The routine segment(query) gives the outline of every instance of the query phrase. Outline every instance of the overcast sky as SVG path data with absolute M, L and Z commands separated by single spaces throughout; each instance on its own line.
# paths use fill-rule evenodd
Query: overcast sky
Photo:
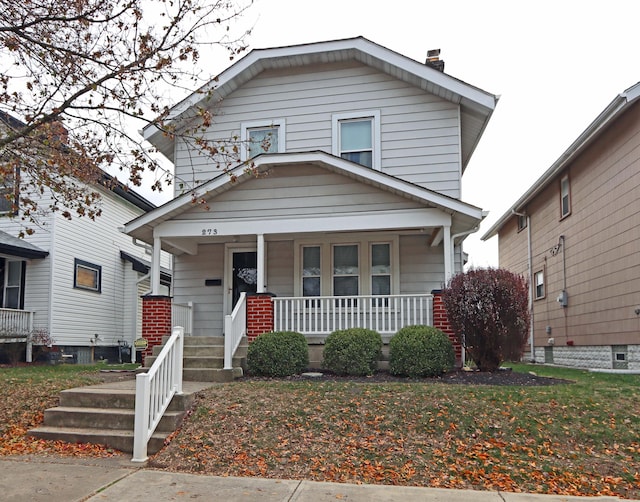
M 500 97 L 496 110 L 463 177 L 463 200 L 490 212 L 479 232 L 467 238 L 465 248 L 474 266 L 498 266 L 497 237 L 483 243 L 479 238 L 569 146 L 599 113 L 620 93 L 640 80 L 640 0 L 538 0 L 534 2 L 486 0 L 392 0 L 324 0 L 317 2 L 301 0 L 257 0 L 238 23 L 238 27 L 254 26 L 249 41 L 250 48 L 263 48 L 361 36 L 423 63 L 428 49 L 440 49 L 446 73 Z M 210 62 L 217 73 L 229 65 L 226 58 Z

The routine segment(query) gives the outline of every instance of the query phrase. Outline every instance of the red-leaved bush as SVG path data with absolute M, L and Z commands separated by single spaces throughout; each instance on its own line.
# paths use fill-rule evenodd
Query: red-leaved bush
M 496 371 L 504 360 L 519 360 L 522 356 L 527 339 L 530 322 L 530 315 L 528 307 L 528 283 L 523 277 L 503 269 L 474 269 L 454 276 L 443 291 L 442 296 L 450 325 L 466 351 L 481 371 Z

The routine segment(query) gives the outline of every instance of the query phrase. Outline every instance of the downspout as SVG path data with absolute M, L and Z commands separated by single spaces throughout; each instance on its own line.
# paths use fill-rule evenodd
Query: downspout
M 512 214 L 518 216 L 527 218 L 527 247 L 528 255 L 529 289 L 529 302 L 530 318 L 529 341 L 531 357 L 531 362 L 535 362 L 534 333 L 534 320 L 533 297 L 533 283 L 532 260 L 531 222 L 530 216 L 525 213 L 519 213 L 512 209 Z

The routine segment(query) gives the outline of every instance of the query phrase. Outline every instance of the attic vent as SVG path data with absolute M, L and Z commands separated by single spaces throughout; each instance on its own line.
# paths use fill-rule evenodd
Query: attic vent
M 441 72 L 444 72 L 444 67 L 445 63 L 439 58 L 441 50 L 439 49 L 431 49 L 433 50 L 428 50 L 427 54 L 427 58 L 425 64 Z

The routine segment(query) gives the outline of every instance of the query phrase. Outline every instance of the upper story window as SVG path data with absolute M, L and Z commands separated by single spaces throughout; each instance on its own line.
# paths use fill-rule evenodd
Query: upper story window
M 527 216 L 525 215 L 517 215 L 518 221 L 518 231 L 524 230 L 527 226 Z
M 12 309 L 22 309 L 24 301 L 24 294 L 25 274 L 26 262 L 22 261 L 16 261 L 0 258 L 0 277 L 3 281 L 2 288 L 0 292 L 1 296 L 0 307 Z
M 371 168 L 380 169 L 381 160 L 380 131 L 380 113 L 377 109 L 373 111 L 357 112 L 336 114 L 332 115 L 332 151 L 334 155 Z
M 535 299 L 540 299 L 545 297 L 544 275 L 544 271 L 540 270 L 534 274 L 534 289 Z
M 15 173 L 9 173 L 2 177 L 0 175 L 0 215 L 16 215 L 17 213 L 16 209 L 19 203 L 19 193 L 18 186 L 15 181 L 19 178 L 19 172 L 17 169 Z
M 561 210 L 561 218 L 568 216 L 571 212 L 570 187 L 570 183 L 568 175 L 561 177 L 560 186 Z
M 241 139 L 242 143 L 241 152 L 241 160 L 245 161 L 258 155 L 264 153 L 280 153 L 285 151 L 285 119 L 270 120 L 250 122 L 241 124 Z

